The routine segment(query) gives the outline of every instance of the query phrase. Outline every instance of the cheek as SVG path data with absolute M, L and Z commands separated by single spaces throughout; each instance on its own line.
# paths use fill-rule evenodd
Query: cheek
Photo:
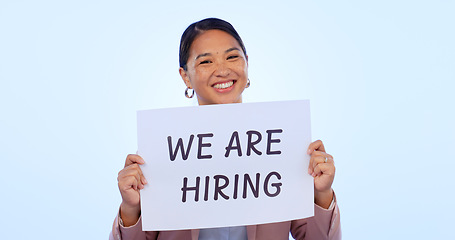
M 199 69 L 192 71 L 192 73 L 190 75 L 190 81 L 191 81 L 193 85 L 200 85 L 207 81 L 207 77 L 209 74 L 209 73 L 208 69 Z
M 235 71 L 240 75 L 242 76 L 240 77 L 247 77 L 248 73 L 247 63 L 246 65 L 246 63 L 242 63 L 237 65 L 236 65 L 235 69 L 236 69 Z

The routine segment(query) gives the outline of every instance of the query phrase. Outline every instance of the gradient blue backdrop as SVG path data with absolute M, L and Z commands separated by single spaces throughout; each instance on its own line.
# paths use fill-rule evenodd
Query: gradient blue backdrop
M 208 17 L 219 17 L 231 22 L 243 38 L 249 55 L 249 75 L 252 85 L 244 92 L 244 102 L 311 99 L 313 139 L 323 139 L 329 152 L 334 155 L 337 169 L 334 186 L 340 207 L 344 239 L 455 239 L 453 228 L 454 168 L 453 150 L 455 146 L 454 108 L 455 54 L 455 2 L 450 0 L 416 1 L 223 1 L 9 1 L 1 0 L 0 5 L 0 150 L 1 166 L 0 231 L 3 239 L 106 239 L 121 200 L 117 187 L 117 173 L 123 166 L 126 155 L 136 151 L 136 110 L 195 105 L 197 101 L 185 99 L 183 92 L 185 87 L 178 73 L 178 43 L 183 30 L 192 22 Z M 181 116 L 182 125 L 191 116 Z

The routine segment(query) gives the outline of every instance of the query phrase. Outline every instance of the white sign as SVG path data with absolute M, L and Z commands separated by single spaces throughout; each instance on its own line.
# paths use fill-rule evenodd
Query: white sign
M 138 153 L 147 162 L 141 167 L 148 183 L 141 192 L 142 230 L 147 231 L 155 231 L 251 225 L 285 221 L 314 216 L 314 192 L 313 178 L 308 174 L 309 156 L 305 153 L 311 141 L 310 128 L 310 112 L 308 100 L 279 102 L 230 104 L 138 111 Z

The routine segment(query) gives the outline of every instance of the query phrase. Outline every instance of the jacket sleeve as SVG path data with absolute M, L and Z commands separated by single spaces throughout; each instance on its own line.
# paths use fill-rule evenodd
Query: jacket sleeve
M 295 220 L 291 222 L 291 233 L 294 238 L 300 240 L 321 240 L 325 239 L 332 240 L 341 240 L 340 214 L 335 195 L 334 193 L 334 204 L 332 208 L 326 209 L 322 208 L 314 203 L 314 216 L 309 218 L 303 219 Z
M 158 233 L 159 232 L 146 231 L 142 231 L 142 224 L 141 217 L 139 218 L 137 223 L 133 225 L 128 227 L 124 227 L 123 224 L 120 224 L 121 219 L 120 218 L 119 214 L 118 214 L 114 221 L 112 230 L 109 236 L 109 240 L 153 240 L 157 239 Z

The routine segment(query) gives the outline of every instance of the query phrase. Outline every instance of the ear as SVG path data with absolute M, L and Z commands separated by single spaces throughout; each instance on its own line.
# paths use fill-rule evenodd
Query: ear
M 187 71 L 185 71 L 181 66 L 179 69 L 179 73 L 186 86 L 191 89 L 192 89 L 191 83 L 189 79 L 189 77 L 187 73 Z

